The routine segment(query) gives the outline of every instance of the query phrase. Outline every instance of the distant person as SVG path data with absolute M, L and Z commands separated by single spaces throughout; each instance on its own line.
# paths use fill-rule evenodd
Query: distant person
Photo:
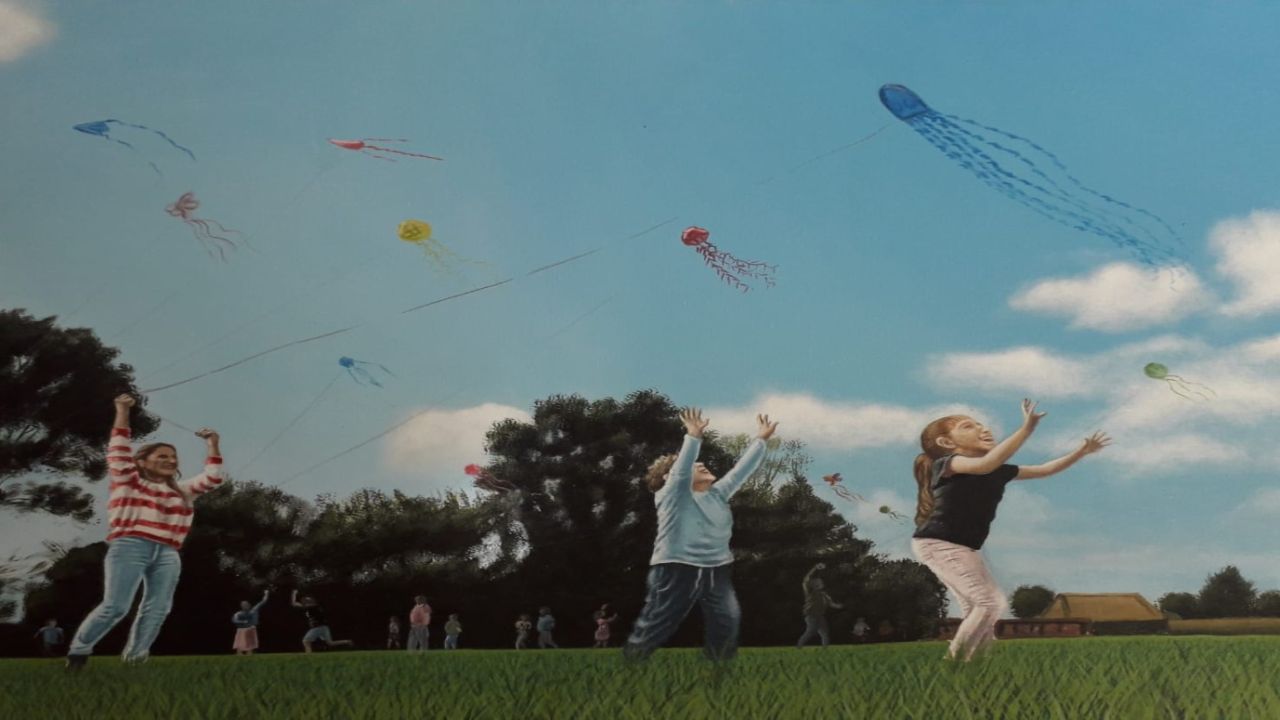
M 516 634 L 515 649 L 526 649 L 530 631 L 533 629 L 533 625 L 529 620 L 528 614 L 521 614 L 515 624 Z
M 149 658 L 150 649 L 170 611 L 181 571 L 180 550 L 192 525 L 195 498 L 222 485 L 222 464 L 218 433 L 205 427 L 194 434 L 205 441 L 207 457 L 203 473 L 181 482 L 177 449 L 169 443 L 149 443 L 134 451 L 131 444 L 130 413 L 137 401 L 127 393 L 114 399 L 115 416 L 105 455 L 110 479 L 108 510 L 108 548 L 104 561 L 103 601 L 88 614 L 71 640 L 66 660 L 66 669 L 74 671 L 84 667 L 96 644 L 129 613 L 140 585 L 143 596 L 121 658 L 127 663 L 143 663 Z
M 232 622 L 236 629 L 233 645 L 233 649 L 237 655 L 251 655 L 259 646 L 259 640 L 257 629 L 259 622 L 259 612 L 269 597 L 269 591 L 264 591 L 262 598 L 256 605 L 252 605 L 247 601 L 241 601 L 240 610 L 233 614 Z
M 797 648 L 802 648 L 815 634 L 819 636 L 822 646 L 826 648 L 829 644 L 829 628 L 826 616 L 828 608 L 843 609 L 842 605 L 834 602 L 826 592 L 823 578 L 814 577 L 816 573 L 826 568 L 824 563 L 819 562 L 807 573 L 802 582 L 804 597 L 802 612 L 806 628 L 797 643 Z
M 323 607 L 311 596 L 303 596 L 299 602 L 297 590 L 293 590 L 291 601 L 292 606 L 301 609 L 308 623 L 309 629 L 303 636 L 302 643 L 307 654 L 313 652 L 317 643 L 321 643 L 324 647 L 352 646 L 353 642 L 349 640 L 333 640 Z
M 401 649 L 401 628 L 397 616 L 390 616 L 388 627 L 387 649 Z
M 704 656 L 714 661 L 727 661 L 736 656 L 741 612 L 731 578 L 733 556 L 729 546 L 733 527 L 730 498 L 762 464 L 766 443 L 778 426 L 763 415 L 757 415 L 758 432 L 734 467 L 720 480 L 697 460 L 704 432 L 709 423 L 697 408 L 685 408 L 679 415 L 687 431 L 678 455 L 664 455 L 653 462 L 646 475 L 647 485 L 654 495 L 657 517 L 657 530 L 647 578 L 645 604 L 624 647 L 624 657 L 635 662 L 646 659 L 670 638 L 695 604 L 702 605 L 705 629 Z
M 856 643 L 865 643 L 868 639 L 868 632 L 870 628 L 864 617 L 858 617 L 853 627 L 852 633 Z
M 555 627 L 555 620 L 551 613 L 550 608 L 545 606 L 540 608 L 539 617 L 537 621 L 538 639 L 538 648 L 545 649 L 549 647 L 557 649 L 560 647 L 553 641 L 552 632 Z
M 610 608 L 608 604 L 603 604 L 601 608 L 594 613 L 593 618 L 596 624 L 596 629 L 594 635 L 594 643 L 593 648 L 607 648 L 611 635 L 611 626 L 618 618 L 616 611 L 610 614 Z
M 913 470 L 919 491 L 912 548 L 914 553 L 958 599 L 963 618 L 950 645 L 947 657 L 957 661 L 969 661 L 996 641 L 995 625 L 1009 604 L 994 580 L 980 550 L 987 537 L 1006 486 L 1011 481 L 1048 477 L 1067 469 L 1082 458 L 1106 447 L 1111 440 L 1101 431 L 1084 440 L 1073 452 L 1038 466 L 1021 466 L 1006 464 L 1034 432 L 1045 413 L 1036 413 L 1036 404 L 1024 398 L 1021 405 L 1023 421 L 1019 429 L 998 444 L 989 429 L 971 417 L 960 415 L 945 416 L 929 423 L 921 433 L 921 453 L 915 458 Z
M 431 616 L 431 608 L 425 596 L 420 595 L 415 597 L 415 604 L 411 610 L 409 617 L 410 626 L 407 647 L 407 651 L 425 651 L 429 649 L 429 627 Z
M 58 626 L 56 619 L 50 619 L 46 621 L 45 625 L 39 628 L 33 637 L 39 637 L 41 640 L 42 654 L 46 657 L 55 657 L 60 654 L 60 650 L 64 640 L 64 632 L 62 628 Z
M 454 650 L 458 649 L 458 644 L 459 636 L 462 631 L 462 627 L 459 618 L 458 614 L 450 614 L 444 628 L 446 634 L 444 647 L 445 649 Z

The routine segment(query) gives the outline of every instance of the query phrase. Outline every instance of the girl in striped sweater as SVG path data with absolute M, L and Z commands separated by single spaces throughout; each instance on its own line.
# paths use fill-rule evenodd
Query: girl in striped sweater
M 140 584 L 144 593 L 122 657 L 127 662 L 144 662 L 170 608 L 181 570 L 179 551 L 191 527 L 194 498 L 222 484 L 219 434 L 205 427 L 195 434 L 206 441 L 208 454 L 204 473 L 181 482 L 176 448 L 166 443 L 146 444 L 134 452 L 130 442 L 130 411 L 136 400 L 127 394 L 115 398 L 115 418 L 106 454 L 110 477 L 108 550 L 104 562 L 104 599 L 82 622 L 70 645 L 67 660 L 68 669 L 83 667 L 96 644 L 127 614 Z

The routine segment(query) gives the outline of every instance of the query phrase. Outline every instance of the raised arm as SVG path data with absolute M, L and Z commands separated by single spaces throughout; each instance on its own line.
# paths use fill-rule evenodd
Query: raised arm
M 298 602 L 297 597 L 298 593 L 296 589 L 292 591 L 291 600 L 291 605 L 294 607 L 305 607 L 300 603 Z
M 751 442 L 735 466 L 721 479 L 712 486 L 711 491 L 722 494 L 726 499 L 730 498 L 753 473 L 758 469 L 764 458 L 766 450 L 766 442 L 776 431 L 778 423 L 770 421 L 767 415 L 757 415 L 758 431 L 756 439 Z
M 261 600 L 252 608 L 252 612 L 257 612 L 264 606 L 268 599 L 269 595 L 269 591 L 263 593 L 264 594 Z
M 1016 431 L 981 457 L 971 457 L 959 455 L 954 456 L 943 475 L 958 474 L 984 475 L 992 472 L 1007 462 L 1022 446 L 1035 430 L 1040 420 L 1046 413 L 1036 413 L 1037 403 L 1025 398 L 1022 402 L 1023 423 Z
M 1020 466 L 1016 480 L 1025 480 L 1043 478 L 1059 473 L 1068 468 L 1087 455 L 1098 452 L 1110 444 L 1111 440 L 1105 433 L 1099 431 L 1084 440 L 1080 447 L 1068 454 L 1043 464 L 1028 466 Z
M 709 424 L 709 420 L 703 420 L 700 409 L 690 407 L 681 410 L 680 417 L 686 429 L 686 434 L 680 451 L 670 471 L 667 486 L 674 491 L 692 492 L 692 470 L 698 456 L 704 432 Z
M 204 471 L 195 477 L 182 481 L 180 485 L 185 493 L 192 496 L 203 494 L 220 486 L 223 481 L 222 474 L 223 463 L 220 451 L 220 435 L 215 431 L 208 428 L 203 428 L 194 434 L 205 440 L 207 448 L 206 453 L 207 457 Z
M 808 592 L 809 584 L 813 576 L 818 572 L 826 568 L 825 563 L 819 562 L 805 575 L 802 581 L 802 587 L 806 593 Z
M 107 448 L 106 458 L 112 485 L 126 481 L 136 469 L 131 445 L 130 412 L 136 401 L 131 395 L 123 394 L 114 399 L 115 416 Z

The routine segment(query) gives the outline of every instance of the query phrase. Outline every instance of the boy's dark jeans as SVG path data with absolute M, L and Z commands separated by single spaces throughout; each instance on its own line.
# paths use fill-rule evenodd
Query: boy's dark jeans
M 623 649 L 623 653 L 630 660 L 644 660 L 669 639 L 695 604 L 700 604 L 703 613 L 705 630 L 704 654 L 711 660 L 722 661 L 733 659 L 737 652 L 741 612 L 732 583 L 731 563 L 709 569 L 678 563 L 665 563 L 652 566 L 647 576 L 647 591 L 645 604 Z

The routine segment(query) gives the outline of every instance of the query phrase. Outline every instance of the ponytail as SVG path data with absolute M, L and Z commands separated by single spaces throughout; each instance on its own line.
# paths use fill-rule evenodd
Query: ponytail
M 928 519 L 934 509 L 934 499 L 932 485 L 932 461 L 925 453 L 919 453 L 915 459 L 913 469 L 918 488 L 917 497 L 917 506 L 914 521 L 917 528 L 923 525 Z
M 928 520 L 934 509 L 935 503 L 932 484 L 933 478 L 933 465 L 935 461 L 944 457 L 949 453 L 937 443 L 938 438 L 948 435 L 956 424 L 967 416 L 953 415 L 939 418 L 929 423 L 921 433 L 921 452 L 914 460 L 913 471 L 917 484 L 917 507 L 914 519 L 916 527 L 920 527 Z

